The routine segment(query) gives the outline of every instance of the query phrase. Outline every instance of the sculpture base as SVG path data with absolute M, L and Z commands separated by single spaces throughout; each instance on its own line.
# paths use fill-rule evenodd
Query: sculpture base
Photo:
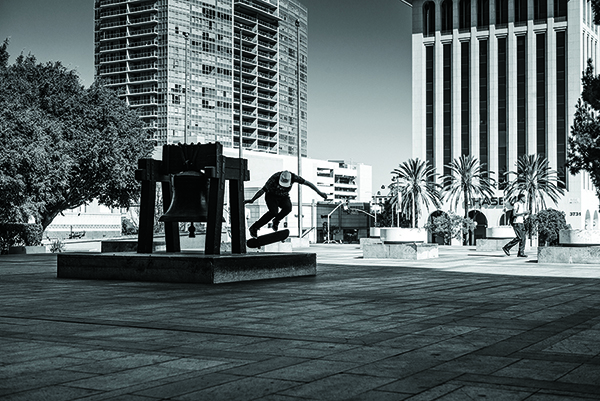
M 284 254 L 266 253 L 233 254 L 219 255 L 205 255 L 201 253 L 185 252 L 187 253 L 158 253 L 148 254 L 128 253 L 110 254 L 66 253 L 57 255 L 57 278 L 115 280 L 214 284 L 289 277 L 316 276 L 316 253 L 288 253 Z
M 572 264 L 600 264 L 600 246 L 581 246 L 577 247 L 563 246 L 550 246 L 546 247 L 538 247 L 538 263 L 549 263 Z
M 419 260 L 433 258 L 438 258 L 438 244 L 411 243 L 395 244 L 372 243 L 370 244 L 363 244 L 363 257 L 366 259 L 398 259 Z

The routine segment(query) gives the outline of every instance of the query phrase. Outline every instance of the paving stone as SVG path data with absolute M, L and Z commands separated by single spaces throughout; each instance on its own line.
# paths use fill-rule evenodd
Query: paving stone
M 526 261 L 473 252 L 469 247 L 440 247 L 440 257 L 433 261 L 363 260 L 358 246 L 314 246 L 319 261 L 317 277 L 274 280 L 218 285 L 149 283 L 56 279 L 56 255 L 0 255 L 0 399 L 81 399 L 86 401 L 171 399 L 302 400 L 311 399 L 398 400 L 465 399 L 471 398 L 551 400 L 598 399 L 600 383 L 600 266 L 541 267 L 531 257 Z

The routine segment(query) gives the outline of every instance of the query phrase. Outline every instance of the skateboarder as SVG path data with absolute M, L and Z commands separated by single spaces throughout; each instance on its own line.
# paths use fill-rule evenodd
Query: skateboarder
M 295 174 L 288 171 L 281 171 L 272 175 L 265 184 L 251 199 L 244 202 L 245 204 L 252 203 L 265 194 L 265 199 L 268 209 L 266 213 L 253 224 L 249 228 L 250 235 L 255 238 L 258 236 L 258 230 L 273 219 L 273 230 L 277 232 L 281 220 L 290 213 L 292 209 L 292 204 L 289 195 L 293 182 L 301 185 L 305 185 L 311 188 L 325 200 L 327 199 L 327 195 L 318 189 L 314 184 Z

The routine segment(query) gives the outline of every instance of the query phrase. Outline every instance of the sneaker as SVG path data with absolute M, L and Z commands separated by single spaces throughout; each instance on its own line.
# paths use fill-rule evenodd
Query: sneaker
M 278 220 L 273 220 L 272 224 L 272 228 L 274 231 L 278 231 L 280 221 Z
M 518 254 L 517 257 L 525 257 L 526 259 L 527 255 L 525 254 Z
M 251 237 L 256 238 L 258 237 L 257 230 L 255 227 L 251 226 L 249 229 L 249 234 L 250 232 Z
M 507 256 L 511 256 L 510 255 L 509 249 L 508 249 L 505 247 L 502 248 L 502 249 Z

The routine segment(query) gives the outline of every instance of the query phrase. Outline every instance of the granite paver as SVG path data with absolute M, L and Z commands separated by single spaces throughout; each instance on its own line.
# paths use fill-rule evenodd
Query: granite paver
M 479 253 L 470 247 L 441 247 L 439 259 L 415 261 L 364 259 L 358 245 L 315 245 L 306 250 L 318 254 L 318 276 L 214 285 L 56 279 L 56 255 L 0 255 L 0 400 L 134 400 L 460 400 L 480 398 L 499 400 L 600 400 L 600 265 L 541 265 L 534 256 L 524 259 L 504 257 L 500 252 Z

